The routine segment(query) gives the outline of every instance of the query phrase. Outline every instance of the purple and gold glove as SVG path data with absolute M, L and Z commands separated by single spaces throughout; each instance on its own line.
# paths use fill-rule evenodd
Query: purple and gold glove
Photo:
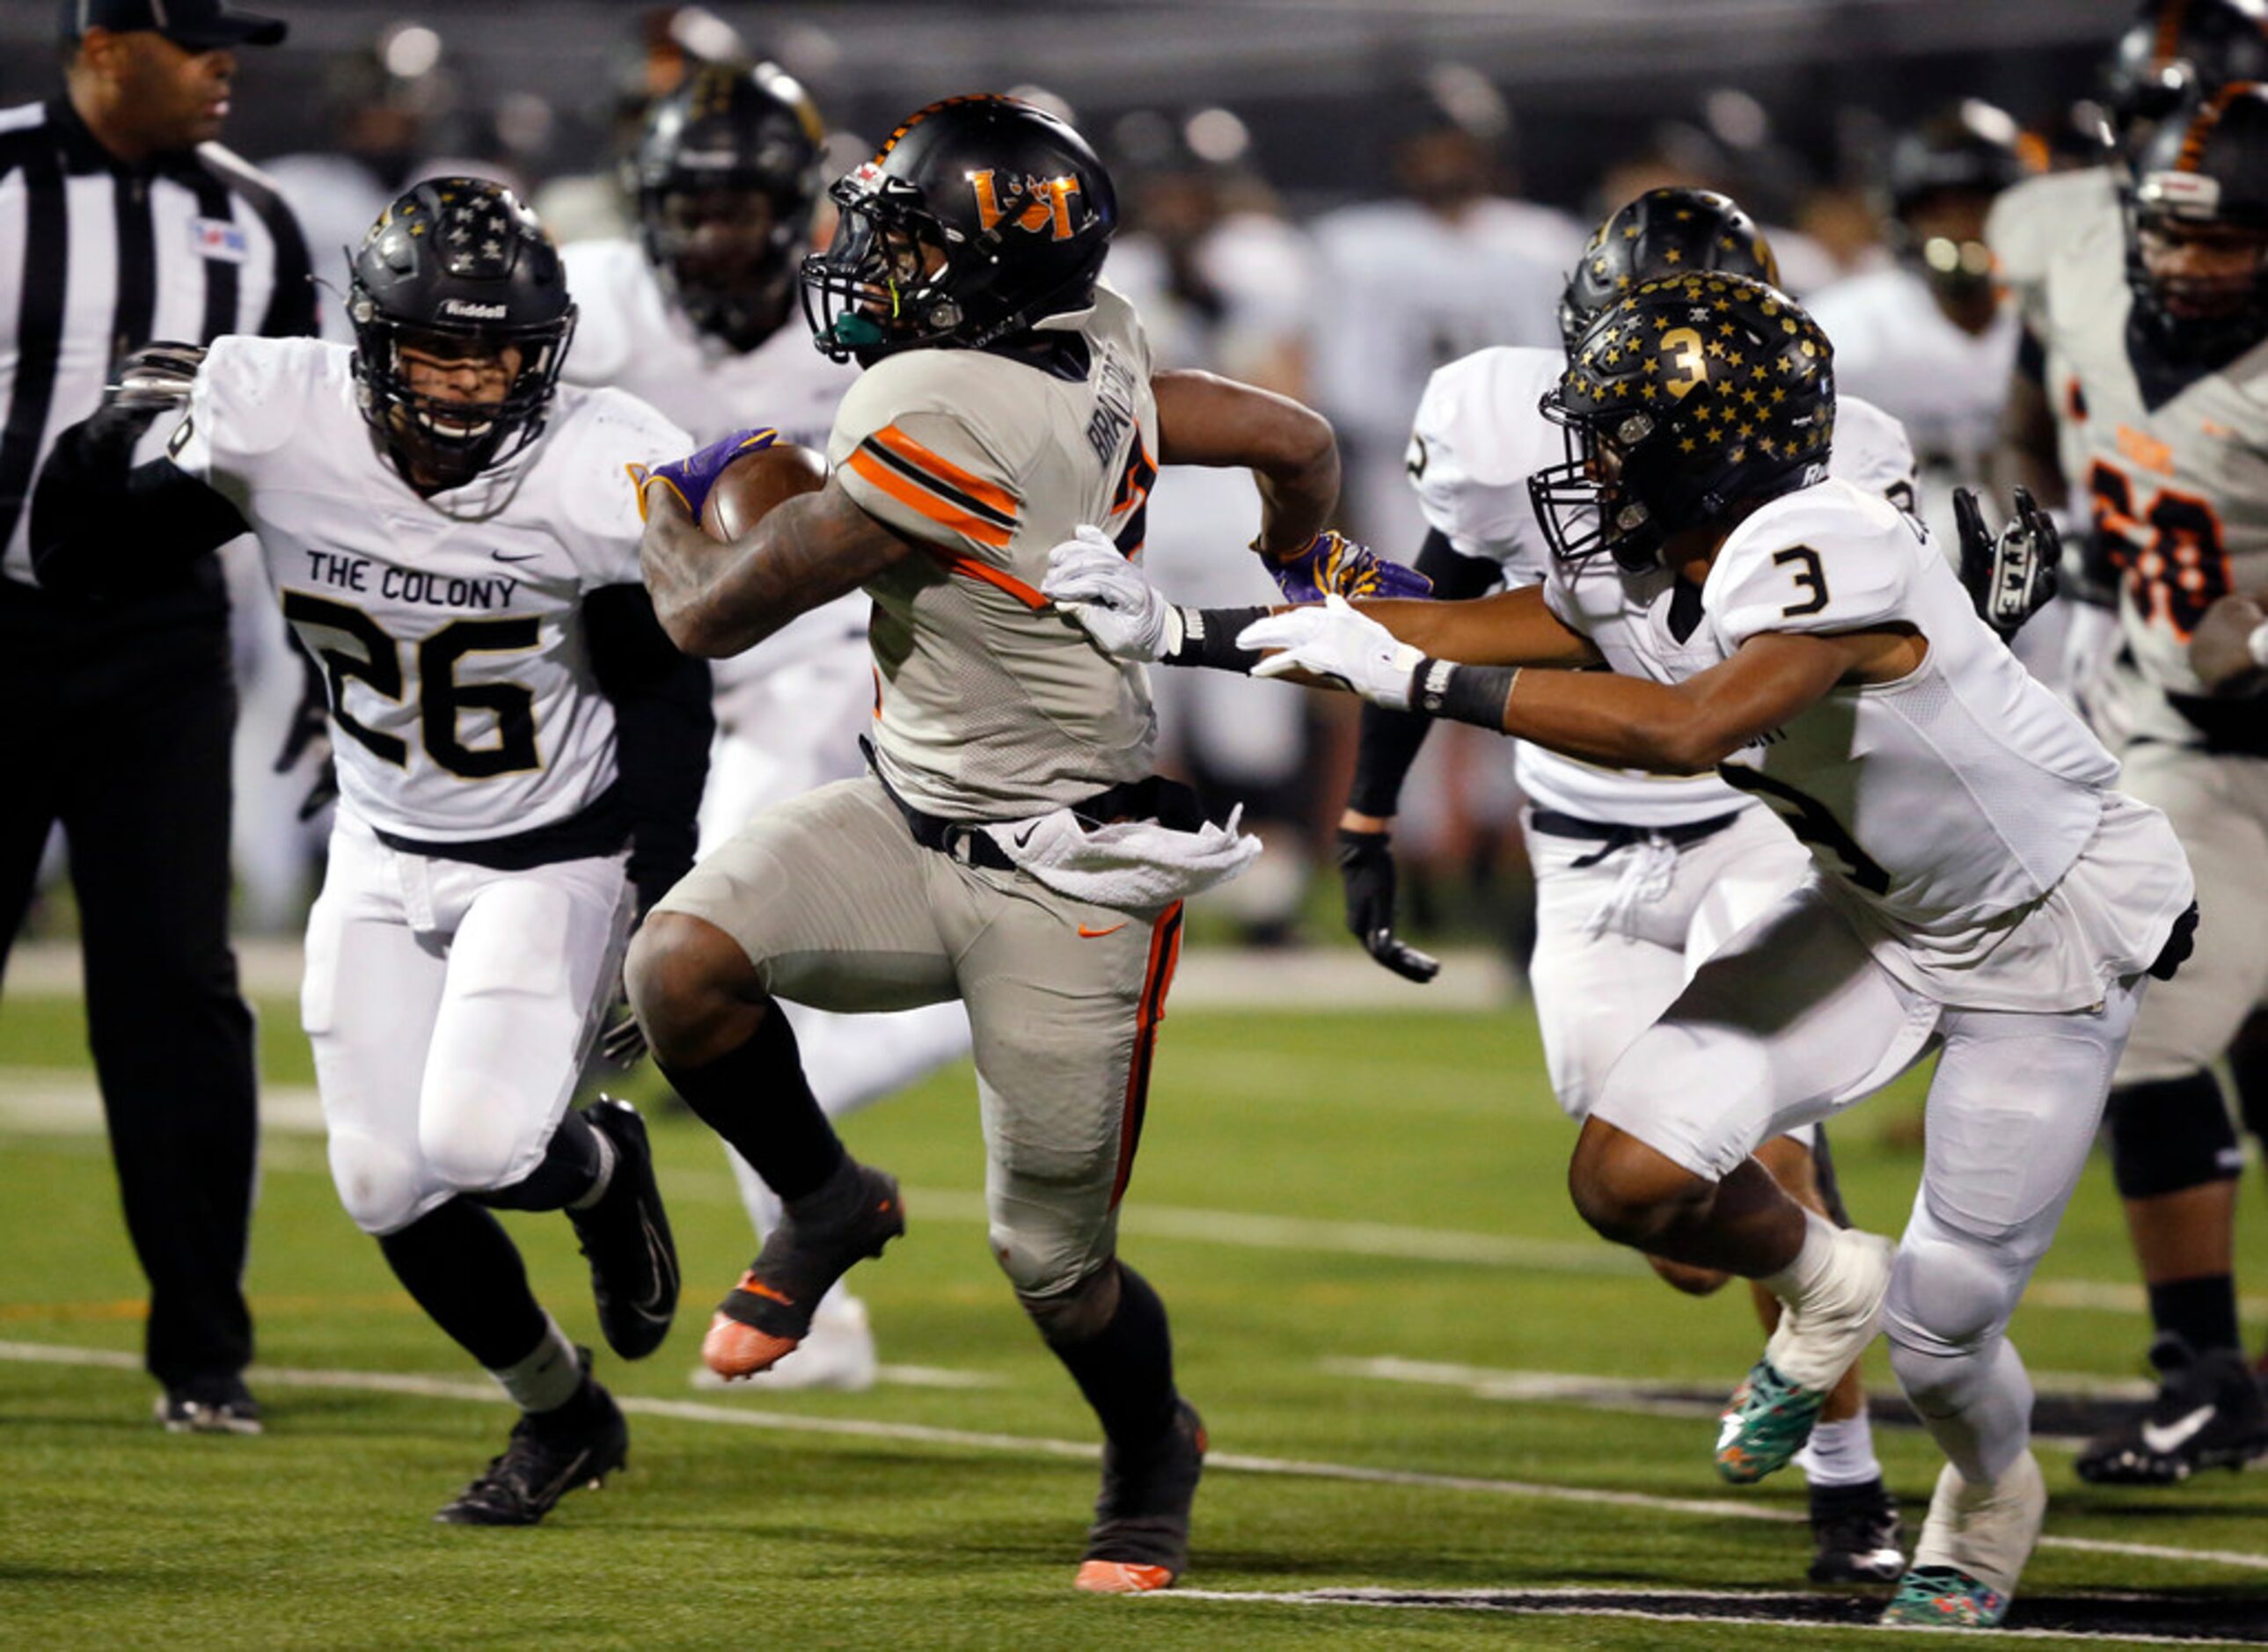
M 1295 555 L 1279 560 L 1263 552 L 1263 557 L 1285 598 L 1294 603 L 1316 603 L 1333 593 L 1348 598 L 1429 597 L 1432 589 L 1432 580 L 1412 569 L 1383 557 L 1334 531 L 1325 531 Z
M 777 430 L 766 427 L 738 430 L 682 459 L 649 466 L 633 463 L 627 466 L 637 488 L 642 520 L 646 512 L 645 492 L 649 482 L 659 481 L 668 487 L 697 524 L 709 493 L 724 469 L 742 454 L 771 447 L 778 439 Z

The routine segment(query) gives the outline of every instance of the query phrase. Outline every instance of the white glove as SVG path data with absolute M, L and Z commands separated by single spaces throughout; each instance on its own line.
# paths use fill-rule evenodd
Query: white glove
M 1236 644 L 1245 650 L 1281 650 L 1251 668 L 1254 678 L 1278 677 L 1294 670 L 1338 683 L 1387 710 L 1409 710 L 1410 677 L 1424 657 L 1417 648 L 1399 642 L 1387 628 L 1356 610 L 1335 592 L 1321 606 L 1306 606 L 1266 617 L 1244 628 Z
M 1183 637 L 1180 613 L 1156 591 L 1142 571 L 1099 528 L 1081 525 L 1073 539 L 1054 546 L 1041 590 L 1065 616 L 1079 626 L 1100 652 L 1112 658 L 1152 663 L 1178 650 Z

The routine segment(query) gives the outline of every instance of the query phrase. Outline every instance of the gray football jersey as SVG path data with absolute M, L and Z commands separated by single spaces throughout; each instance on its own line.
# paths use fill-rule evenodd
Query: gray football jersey
M 1031 817 L 1151 772 L 1157 725 L 1144 669 L 1104 658 L 1040 593 L 1050 549 L 1085 523 L 1101 526 L 1130 556 L 1140 549 L 1159 439 L 1149 349 L 1131 305 L 1106 285 L 1081 319 L 1057 371 L 990 352 L 925 349 L 883 358 L 843 397 L 827 453 L 838 482 L 868 513 L 919 542 L 925 554 L 903 560 L 866 586 L 874 606 L 869 633 L 877 671 L 876 741 L 884 777 L 912 804 L 951 819 L 1001 820 Z
M 2268 346 L 2257 347 L 2216 371 L 2163 379 L 2139 368 L 2126 335 L 2132 299 L 2127 284 L 2123 223 L 2113 195 L 2099 183 L 2055 193 L 2024 185 L 1993 216 L 1994 246 L 2014 251 L 2014 286 L 2040 341 L 2078 388 L 2056 399 L 2066 440 L 2084 455 L 2084 482 L 2096 530 L 2110 537 L 2119 567 L 2123 650 L 2116 676 L 2121 704 L 2112 715 L 2139 738 L 2203 745 L 2198 718 L 2225 722 L 2228 711 L 2207 704 L 2187 657 L 2190 637 L 2209 606 L 2228 591 L 2268 586 Z M 2051 210 L 2058 217 L 2051 235 L 2032 222 Z

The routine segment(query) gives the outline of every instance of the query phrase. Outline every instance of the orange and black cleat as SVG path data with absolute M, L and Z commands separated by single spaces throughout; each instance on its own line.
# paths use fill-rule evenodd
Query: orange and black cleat
M 718 1305 L 703 1344 L 703 1358 L 708 1368 L 728 1381 L 756 1376 L 793 1351 L 810 1332 L 813 1313 L 828 1289 L 858 1261 L 880 1255 L 887 1244 L 904 1232 L 903 1206 L 895 1178 L 846 1158 L 827 1185 L 791 1204 L 739 1283 Z

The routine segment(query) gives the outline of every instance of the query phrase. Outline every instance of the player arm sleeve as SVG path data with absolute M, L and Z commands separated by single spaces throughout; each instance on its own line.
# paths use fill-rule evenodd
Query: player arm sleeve
M 597 587 L 585 597 L 583 610 L 593 674 L 616 711 L 618 767 L 632 823 L 632 848 L 629 870 L 642 915 L 693 867 L 697 834 L 696 816 L 706 778 L 714 724 L 710 673 L 705 662 L 680 654 L 662 631 L 644 589 L 636 584 Z
M 1361 710 L 1356 767 L 1346 806 L 1356 812 L 1384 819 L 1396 815 L 1401 788 L 1431 729 L 1432 719 L 1419 713 L 1390 711 L 1366 702 Z M 1485 594 L 1497 582 L 1497 569 L 1489 562 L 1457 553 L 1445 533 L 1437 529 L 1429 532 L 1414 566 L 1432 579 L 1436 600 L 1465 600 Z
M 236 504 L 165 456 L 136 466 L 132 462 L 136 444 L 152 420 L 148 413 L 107 408 L 66 430 L 55 443 L 40 475 L 32 502 L 30 539 L 35 572 L 43 587 L 83 597 L 107 598 L 178 583 L 199 558 L 249 530 Z

